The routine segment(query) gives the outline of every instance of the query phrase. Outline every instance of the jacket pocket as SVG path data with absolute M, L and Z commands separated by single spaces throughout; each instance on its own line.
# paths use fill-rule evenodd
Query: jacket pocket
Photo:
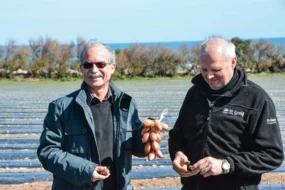
M 91 187 L 76 187 L 74 186 L 70 183 L 58 177 L 54 176 L 52 187 L 52 190 L 90 190 L 93 188 Z
M 65 147 L 64 147 L 66 151 L 76 155 L 78 155 L 82 157 L 87 157 L 88 152 L 89 154 L 90 142 L 90 136 L 86 128 L 78 127 L 79 126 L 75 127 L 69 128 L 69 130 L 64 133 L 65 135 Z
M 126 133 L 126 142 L 125 140 L 126 144 L 125 146 L 126 150 L 127 151 L 131 151 L 133 146 L 133 141 L 132 143 L 133 139 L 133 134 L 134 130 L 127 130 Z
M 124 157 L 124 161 L 123 170 L 126 178 L 130 178 L 131 172 L 130 173 L 132 166 L 132 155 L 133 149 L 132 151 L 134 145 L 133 144 L 133 132 L 135 131 L 131 130 L 127 130 L 126 135 L 126 139 L 125 144 L 126 142 L 124 153 L 122 156 Z
M 201 151 L 202 151 L 201 146 L 203 146 L 204 142 L 203 142 L 205 137 L 204 136 L 204 129 L 202 129 L 193 134 L 189 130 L 188 132 L 184 132 L 183 137 L 183 144 L 186 146 L 182 147 L 185 149 L 183 151 L 191 162 L 193 163 L 199 160 L 200 159 Z

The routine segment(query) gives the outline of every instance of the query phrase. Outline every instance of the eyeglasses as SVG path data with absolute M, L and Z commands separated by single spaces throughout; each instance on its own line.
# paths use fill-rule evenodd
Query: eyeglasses
M 108 64 L 104 62 L 97 62 L 93 63 L 85 61 L 82 65 L 84 69 L 89 69 L 93 68 L 93 65 L 97 65 L 95 66 L 99 69 L 102 69 Z

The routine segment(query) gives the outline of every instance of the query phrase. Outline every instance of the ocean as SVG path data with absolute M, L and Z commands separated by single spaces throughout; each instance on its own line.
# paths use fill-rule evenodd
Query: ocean
M 128 48 L 135 44 L 141 44 L 148 48 L 151 46 L 155 46 L 160 44 L 160 45 L 169 47 L 176 51 L 183 45 L 186 44 L 191 47 L 196 45 L 200 45 L 203 41 L 202 40 L 200 41 L 181 41 L 163 42 L 147 42 L 129 43 L 107 43 L 107 45 L 109 45 L 112 50 L 118 50 L 116 49 L 122 50 L 126 48 Z M 261 38 L 249 39 L 247 40 L 252 40 L 252 42 L 256 42 L 260 40 L 261 39 L 263 39 L 272 43 L 276 46 L 283 44 L 285 47 L 285 37 L 281 37 L 279 38 Z M 245 40 L 244 38 L 243 40 Z

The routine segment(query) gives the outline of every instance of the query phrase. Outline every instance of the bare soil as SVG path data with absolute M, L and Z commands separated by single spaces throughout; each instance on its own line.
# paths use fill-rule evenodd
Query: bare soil
M 177 187 L 181 186 L 180 179 L 178 178 L 162 178 L 164 179 L 152 178 L 154 179 L 136 180 L 132 180 L 132 184 L 135 189 L 150 188 L 156 188 L 173 187 Z M 51 182 L 36 182 L 32 183 L 28 183 L 19 185 L 0 185 L 0 190 L 50 190 L 51 188 Z M 268 184 L 285 183 L 285 175 L 284 173 L 280 174 L 274 173 L 270 173 L 268 174 L 264 174 L 262 178 L 262 184 Z

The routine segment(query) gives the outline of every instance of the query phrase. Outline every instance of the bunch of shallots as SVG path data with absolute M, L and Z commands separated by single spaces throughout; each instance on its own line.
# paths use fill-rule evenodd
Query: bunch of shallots
M 163 155 L 160 149 L 160 145 L 159 142 L 161 142 L 162 138 L 161 130 L 168 130 L 168 125 L 158 120 L 153 120 L 155 119 L 148 118 L 143 121 L 143 125 L 144 127 L 142 131 L 141 130 L 142 137 L 142 142 L 145 143 L 146 143 L 145 148 L 145 153 L 148 154 L 148 159 L 151 160 L 155 159 L 155 157 L 162 158 L 163 158 Z

